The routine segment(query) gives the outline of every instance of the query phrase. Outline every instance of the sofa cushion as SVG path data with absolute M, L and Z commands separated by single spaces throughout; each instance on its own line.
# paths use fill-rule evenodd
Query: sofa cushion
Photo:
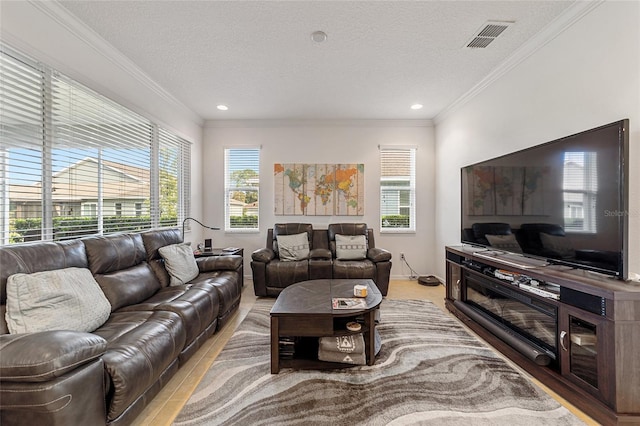
M 365 235 L 344 235 L 338 234 L 335 236 L 336 246 L 336 258 L 340 260 L 361 260 L 366 258 L 367 252 L 367 243 Z
M 239 305 L 242 291 L 242 287 L 238 280 L 238 273 L 234 271 L 218 271 L 202 273 L 192 283 L 192 289 L 200 287 L 208 290 L 209 286 L 213 286 L 217 292 L 219 302 L 218 319 L 218 327 L 223 326 L 227 318 L 231 315 Z
M 163 288 L 151 297 L 140 303 L 122 308 L 118 312 L 166 310 L 177 313 L 183 320 L 186 333 L 186 345 L 190 344 L 207 328 L 216 321 L 219 311 L 220 303 L 217 291 L 214 286 L 203 284 L 196 285 L 188 284 L 187 285 L 173 286 Z
M 284 262 L 276 259 L 266 264 L 266 282 L 270 287 L 283 288 L 294 283 L 307 280 L 309 279 L 309 261 L 307 260 Z
M 113 312 L 125 306 L 141 303 L 154 294 L 160 289 L 160 284 L 156 276 L 149 266 L 145 261 L 135 266 L 125 269 L 104 274 L 99 274 L 95 276 L 96 281 L 98 282 L 111 305 Z
M 128 409 L 175 364 L 181 351 L 185 347 L 186 337 L 185 325 L 178 314 L 166 311 L 137 311 L 135 312 L 114 312 L 106 323 L 93 332 L 108 342 L 106 350 L 102 357 L 107 375 L 109 394 L 107 410 L 107 424 L 119 417 Z
M 88 260 L 89 268 L 94 275 L 99 274 L 104 274 L 129 268 L 139 264 L 145 261 L 146 257 L 145 249 L 140 234 L 120 234 L 116 235 L 100 236 L 85 238 L 82 240 L 85 246 Z
M 89 333 L 60 330 L 46 332 L 26 333 L 17 335 L 5 336 L 2 342 L 2 355 L 0 359 L 0 375 L 3 381 L 36 382 L 43 382 L 62 376 L 66 373 L 102 355 L 106 348 L 107 342 L 99 336 Z
M 171 277 L 170 286 L 185 284 L 197 277 L 199 273 L 199 269 L 192 251 L 188 243 L 182 243 L 165 246 L 158 249 L 165 262 L 165 266 Z
M 141 233 L 143 242 L 147 255 L 147 261 L 156 275 L 160 283 L 162 288 L 169 286 L 171 278 L 164 265 L 164 261 L 161 256 L 158 249 L 168 245 L 182 243 L 182 235 L 179 229 L 159 229 L 157 230 L 152 230 Z
M 376 271 L 376 265 L 368 259 L 360 260 L 342 260 L 336 259 L 333 263 L 333 279 L 371 279 L 375 282 L 377 278 Z
M 308 234 L 306 232 L 292 235 L 279 235 L 277 238 L 277 244 L 280 260 L 285 261 L 293 261 L 306 259 L 309 255 L 309 245 Z
M 25 333 L 54 330 L 69 330 L 87 332 L 93 331 L 104 323 L 108 318 L 111 311 L 111 306 L 98 284 L 88 269 L 80 268 L 67 268 L 56 270 L 39 272 L 31 274 L 17 274 L 10 276 L 7 282 L 7 325 L 11 333 Z

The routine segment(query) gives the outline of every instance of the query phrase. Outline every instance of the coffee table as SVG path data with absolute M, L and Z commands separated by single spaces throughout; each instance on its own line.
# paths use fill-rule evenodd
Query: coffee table
M 271 374 L 277 374 L 281 367 L 298 368 L 312 368 L 319 369 L 353 366 L 349 364 L 318 361 L 317 356 L 317 342 L 319 337 L 336 336 L 363 333 L 367 365 L 373 365 L 375 358 L 375 314 L 382 301 L 382 296 L 372 279 L 321 279 L 305 281 L 287 287 L 280 294 L 270 312 L 271 322 Z M 352 298 L 354 285 L 366 285 L 368 289 L 365 308 L 353 309 L 332 309 L 332 298 Z M 282 359 L 280 351 L 280 341 L 283 336 L 289 337 L 316 338 L 306 339 L 296 344 L 296 355 L 290 359 Z M 346 323 L 357 319 L 362 322 L 362 329 L 356 333 L 346 329 Z

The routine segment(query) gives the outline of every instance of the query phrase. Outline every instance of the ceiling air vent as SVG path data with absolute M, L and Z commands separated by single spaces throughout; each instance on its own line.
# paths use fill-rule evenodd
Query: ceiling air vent
M 494 40 L 506 29 L 514 22 L 496 21 L 490 21 L 485 23 L 477 33 L 471 39 L 466 45 L 467 48 L 485 48 Z

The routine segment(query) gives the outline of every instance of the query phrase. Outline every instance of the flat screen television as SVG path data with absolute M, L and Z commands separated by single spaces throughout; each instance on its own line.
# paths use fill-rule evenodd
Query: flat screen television
M 627 280 L 628 179 L 628 118 L 610 124 L 461 168 L 461 216 L 462 242 L 486 247 L 498 253 L 514 253 L 572 267 L 590 270 Z

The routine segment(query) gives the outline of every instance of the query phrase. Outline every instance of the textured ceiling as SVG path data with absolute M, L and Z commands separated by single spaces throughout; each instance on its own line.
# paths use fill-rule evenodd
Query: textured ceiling
M 132 61 L 154 81 L 204 119 L 428 119 L 434 117 L 477 84 L 525 43 L 559 16 L 573 1 L 549 1 L 282 1 L 59 1 L 61 5 Z M 467 49 L 464 45 L 489 20 L 516 22 L 485 49 Z M 314 43 L 309 35 L 317 29 L 326 32 L 329 38 L 323 43 Z M 424 104 L 424 109 L 415 111 L 409 108 L 414 103 Z M 228 104 L 229 111 L 217 111 L 217 104 Z

